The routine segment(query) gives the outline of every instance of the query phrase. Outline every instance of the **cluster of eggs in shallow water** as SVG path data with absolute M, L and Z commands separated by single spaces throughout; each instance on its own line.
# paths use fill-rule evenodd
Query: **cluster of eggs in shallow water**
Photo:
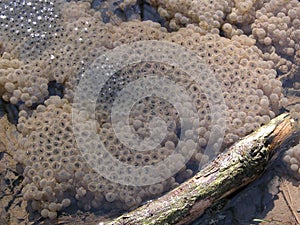
M 90 3 L 76 2 L 46 1 L 1 1 L 0 6 L 0 38 L 4 51 L 0 60 L 0 95 L 6 101 L 19 106 L 20 112 L 17 127 L 20 137 L 19 149 L 14 158 L 24 167 L 24 182 L 23 197 L 44 217 L 55 218 L 57 213 L 74 204 L 83 210 L 120 208 L 129 209 L 176 186 L 194 173 L 187 165 L 177 173 L 160 183 L 143 187 L 120 185 L 112 182 L 95 172 L 86 161 L 88 157 L 98 159 L 96 155 L 82 155 L 75 142 L 71 117 L 72 104 L 76 85 L 93 60 L 103 53 L 121 45 L 141 40 L 161 40 L 177 44 L 191 50 L 195 50 L 205 65 L 214 73 L 222 91 L 226 107 L 220 109 L 225 113 L 224 140 L 216 140 L 215 149 L 231 144 L 273 118 L 287 102 L 282 93 L 282 84 L 276 77 L 277 63 L 254 44 L 256 39 L 265 48 L 269 47 L 268 38 L 272 39 L 275 47 L 280 47 L 279 51 L 288 55 L 299 48 L 297 44 L 299 29 L 297 31 L 299 3 L 292 1 L 276 13 L 268 17 L 260 15 L 273 10 L 271 3 L 277 11 L 278 5 L 270 0 L 257 14 L 257 19 L 250 12 L 254 12 L 259 6 L 250 1 L 245 2 L 244 6 L 231 11 L 235 7 L 225 2 L 221 7 L 207 2 L 200 6 L 209 8 L 208 12 L 215 14 L 203 20 L 203 15 L 194 16 L 197 1 L 192 1 L 193 10 L 172 15 L 177 6 L 168 4 L 169 1 L 161 1 L 157 12 L 170 18 L 169 25 L 175 29 L 187 23 L 192 23 L 179 31 L 170 33 L 158 24 L 150 21 L 127 22 L 116 25 L 106 24 L 101 21 L 101 14 L 90 9 Z M 211 111 L 207 97 L 201 91 L 201 85 L 212 85 L 208 83 L 197 84 L 183 70 L 161 63 L 150 62 L 136 64 L 119 71 L 106 84 L 99 99 L 96 115 L 98 123 L 97 131 L 110 153 L 119 160 L 134 165 L 149 165 L 154 164 L 170 155 L 179 143 L 180 118 L 173 106 L 158 98 L 145 99 L 134 106 L 131 115 L 130 125 L 138 136 L 145 138 L 150 135 L 147 125 L 155 113 L 166 121 L 169 129 L 164 140 L 155 151 L 138 153 L 120 143 L 114 133 L 110 121 L 110 108 L 115 97 L 112 93 L 120 91 L 125 84 L 151 72 L 161 77 L 168 77 L 187 90 L 192 97 L 192 103 L 197 110 L 198 118 L 190 118 L 199 126 L 196 132 L 198 140 L 196 152 L 192 157 L 192 163 L 207 162 L 210 158 L 203 152 L 211 136 Z M 278 32 L 271 32 L 272 21 L 284 21 L 282 28 L 293 35 L 286 48 L 282 46 L 281 38 L 273 39 Z M 299 147 L 289 150 L 284 158 L 292 170 L 299 174 Z M 49 84 L 52 80 L 65 86 L 64 96 L 49 97 Z M 253 21 L 253 38 L 242 34 L 243 30 L 237 30 L 236 23 L 242 23 L 244 31 L 250 28 L 247 19 L 247 14 Z M 165 175 L 173 172 L 167 167 L 161 169 Z M 89 133 L 89 125 L 81 129 L 82 134 Z M 226 37 L 221 37 L 216 31 L 221 29 Z M 189 130 L 182 135 L 194 136 Z M 202 20 L 196 30 L 195 21 Z M 186 66 L 194 67 L 192 59 Z M 115 176 L 114 170 L 108 170 L 111 176 Z M 225 24 L 224 18 L 227 14 L 229 19 Z M 96 146 L 92 139 L 89 145 Z M 280 29 L 279 34 L 285 35 Z M 265 21 L 269 24 L 266 28 Z

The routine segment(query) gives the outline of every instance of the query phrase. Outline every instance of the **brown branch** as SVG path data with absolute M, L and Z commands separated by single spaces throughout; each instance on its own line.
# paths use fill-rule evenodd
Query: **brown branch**
M 149 225 L 168 224 L 186 224 L 198 218 L 203 212 L 215 202 L 225 197 L 254 180 L 262 174 L 268 163 L 273 155 L 279 147 L 286 143 L 300 131 L 298 123 L 287 114 L 282 114 L 274 119 L 268 124 L 262 127 L 257 131 L 249 135 L 229 148 L 228 150 L 221 154 L 202 170 L 192 178 L 173 190 L 161 197 L 144 205 L 137 209 L 121 216 L 105 224 L 118 225 L 136 225 L 145 224 Z

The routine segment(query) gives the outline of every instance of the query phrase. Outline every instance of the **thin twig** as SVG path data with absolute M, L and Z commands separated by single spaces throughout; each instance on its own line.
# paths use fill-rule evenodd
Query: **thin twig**
M 300 225 L 300 221 L 297 215 L 297 214 L 294 209 L 291 199 L 290 191 L 288 185 L 286 184 L 286 180 L 284 180 L 283 183 L 284 187 L 282 191 L 283 196 L 287 204 L 287 205 L 292 213 L 298 225 L 299 223 Z

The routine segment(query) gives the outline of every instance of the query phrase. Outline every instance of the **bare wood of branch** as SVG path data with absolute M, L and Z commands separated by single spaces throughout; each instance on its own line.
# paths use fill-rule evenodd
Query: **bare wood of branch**
M 145 224 L 149 225 L 168 224 L 187 224 L 202 215 L 205 210 L 215 202 L 225 197 L 259 177 L 263 172 L 276 150 L 300 132 L 299 124 L 287 114 L 283 114 L 270 121 L 270 123 L 262 127 L 258 130 L 242 139 L 216 158 L 202 170 L 193 177 L 175 189 L 167 193 L 163 196 L 142 206 L 135 210 L 119 217 L 105 224 L 116 225 L 136 225 Z

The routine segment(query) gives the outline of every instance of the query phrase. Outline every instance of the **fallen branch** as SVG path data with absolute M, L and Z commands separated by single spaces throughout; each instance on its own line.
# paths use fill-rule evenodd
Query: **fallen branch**
M 159 198 L 144 205 L 133 211 L 123 215 L 105 224 L 118 225 L 132 225 L 151 224 L 155 225 L 174 224 L 186 224 L 194 220 L 203 214 L 204 210 L 211 206 L 215 202 L 225 197 L 254 180 L 262 174 L 268 163 L 278 148 L 282 146 L 294 137 L 300 132 L 299 124 L 287 114 L 282 114 L 274 119 L 268 124 L 262 127 L 257 131 L 247 136 L 232 146 L 226 151 L 222 153 L 203 169 L 193 177 L 178 187 Z

